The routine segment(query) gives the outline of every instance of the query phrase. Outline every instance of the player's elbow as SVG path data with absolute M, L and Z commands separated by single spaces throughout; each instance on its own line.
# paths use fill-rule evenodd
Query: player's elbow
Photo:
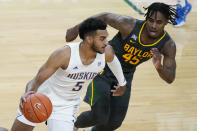
M 167 80 L 166 82 L 169 84 L 173 83 L 174 80 Z
M 111 13 L 107 12 L 101 12 L 103 13 L 99 13 L 98 15 L 92 16 L 94 17 L 102 20 L 106 22 L 107 22 L 108 19 Z
M 174 82 L 175 78 L 176 77 L 173 77 L 168 79 L 165 81 L 169 84 L 172 84 Z
M 101 13 L 100 14 L 100 15 L 105 16 L 111 13 L 107 12 L 103 12 Z

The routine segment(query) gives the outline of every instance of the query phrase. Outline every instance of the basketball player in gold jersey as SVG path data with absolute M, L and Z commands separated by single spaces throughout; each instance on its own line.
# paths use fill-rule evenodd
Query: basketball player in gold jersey
M 111 13 L 102 13 L 91 17 L 98 18 L 105 21 L 109 25 L 118 30 L 118 32 L 109 43 L 113 48 L 116 55 L 121 63 L 123 69 L 124 75 L 127 81 L 127 87 L 126 91 L 123 96 L 117 97 L 112 96 L 110 92 L 111 88 L 118 82 L 108 67 L 106 66 L 103 73 L 94 78 L 94 79 L 87 89 L 89 89 L 86 94 L 85 101 L 91 105 L 91 111 L 87 111 L 78 116 L 75 126 L 78 128 L 83 128 L 93 126 L 92 131 L 113 131 L 120 127 L 126 115 L 128 107 L 130 96 L 131 88 L 131 84 L 136 67 L 140 64 L 152 58 L 152 62 L 160 77 L 169 84 L 173 82 L 175 78 L 176 70 L 176 63 L 175 59 L 176 51 L 176 47 L 175 43 L 169 35 L 164 29 L 169 22 L 171 24 L 175 22 L 176 14 L 176 9 L 172 6 L 162 3 L 152 3 L 149 7 L 145 9 L 147 11 L 145 15 L 145 20 L 139 20 L 132 17 Z M 67 30 L 66 41 L 72 41 L 77 37 L 78 33 L 78 28 L 79 24 Z M 161 60 L 163 55 L 163 61 Z

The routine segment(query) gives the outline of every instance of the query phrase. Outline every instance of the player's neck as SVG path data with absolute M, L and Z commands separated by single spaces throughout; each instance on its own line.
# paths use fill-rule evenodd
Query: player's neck
M 79 49 L 79 53 L 81 60 L 84 65 L 88 65 L 92 63 L 96 57 L 96 53 L 97 54 L 89 45 L 84 43 L 80 43 Z

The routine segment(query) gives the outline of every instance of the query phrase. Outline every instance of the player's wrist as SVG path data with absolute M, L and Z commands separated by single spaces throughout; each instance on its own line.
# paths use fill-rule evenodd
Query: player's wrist
M 161 64 L 154 67 L 157 69 L 155 70 L 159 71 L 163 70 L 163 66 Z
M 156 64 L 154 65 L 157 70 L 159 70 L 163 68 L 162 64 L 160 63 L 158 64 Z
M 125 87 L 127 83 L 125 79 L 123 81 L 119 83 L 120 88 L 121 87 Z

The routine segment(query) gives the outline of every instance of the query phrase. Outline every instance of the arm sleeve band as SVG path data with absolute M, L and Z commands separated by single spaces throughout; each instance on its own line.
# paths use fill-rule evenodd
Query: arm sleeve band
M 114 58 L 112 62 L 107 62 L 108 65 L 110 69 L 113 73 L 118 81 L 119 85 L 120 86 L 122 86 L 126 85 L 126 81 L 124 76 L 123 73 L 121 65 L 119 61 L 115 55 L 114 54 Z

